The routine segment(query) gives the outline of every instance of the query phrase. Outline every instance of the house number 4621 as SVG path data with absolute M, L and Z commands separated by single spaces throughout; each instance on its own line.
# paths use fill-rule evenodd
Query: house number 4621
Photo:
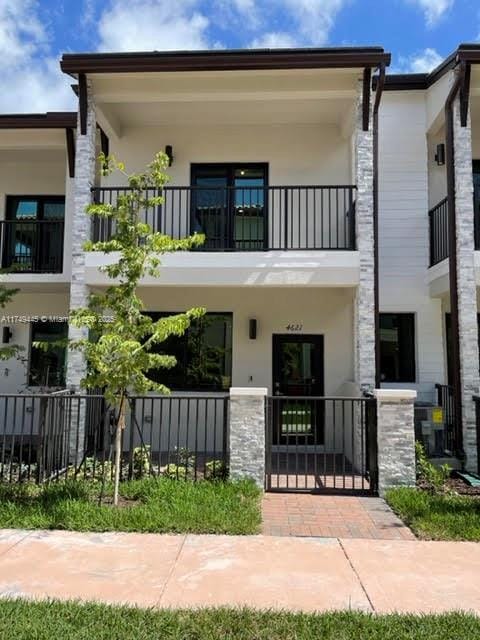
M 303 324 L 299 323 L 289 323 L 288 325 L 287 323 L 286 330 L 289 332 L 298 332 L 303 330 Z

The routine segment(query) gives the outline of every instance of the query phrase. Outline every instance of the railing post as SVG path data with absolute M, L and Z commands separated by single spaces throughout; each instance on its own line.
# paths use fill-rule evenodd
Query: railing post
M 382 497 L 389 488 L 401 486 L 415 486 L 416 477 L 415 456 L 414 411 L 414 402 L 418 392 L 411 390 L 406 390 L 376 389 L 374 392 L 377 402 L 378 490 Z
M 284 247 L 285 251 L 288 247 L 288 190 L 285 186 L 284 197 L 284 214 L 285 218 L 284 221 Z
M 247 478 L 252 480 L 263 490 L 265 478 L 265 401 L 267 394 L 267 388 L 230 388 L 230 477 L 234 480 Z

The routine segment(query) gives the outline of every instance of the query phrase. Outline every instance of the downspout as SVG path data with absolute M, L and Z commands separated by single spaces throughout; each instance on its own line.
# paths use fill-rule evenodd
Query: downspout
M 460 346 L 458 312 L 457 248 L 455 187 L 454 144 L 454 121 L 453 104 L 464 81 L 466 70 L 466 63 L 461 61 L 460 71 L 457 75 L 445 102 L 446 156 L 446 166 L 448 213 L 449 265 L 450 304 L 452 339 L 452 372 L 453 378 L 452 382 L 454 396 L 456 440 L 457 449 L 456 453 L 458 458 L 463 461 L 465 457 L 463 446 L 462 413 L 462 395 L 460 361 Z
M 378 113 L 381 99 L 385 83 L 385 63 L 380 64 L 378 80 L 376 86 L 375 99 L 373 113 L 373 222 L 374 244 L 374 305 L 375 327 L 375 387 L 380 389 L 381 380 L 380 373 L 380 334 L 379 311 L 379 269 L 378 230 L 379 226 L 378 221 L 379 200 L 378 193 L 378 139 L 379 135 L 378 128 Z

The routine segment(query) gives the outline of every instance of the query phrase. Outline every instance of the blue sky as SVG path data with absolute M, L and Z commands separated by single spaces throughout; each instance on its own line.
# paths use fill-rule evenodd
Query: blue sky
M 3 64 L 0 70 L 0 80 L 3 90 L 0 96 L 0 112 L 29 112 L 75 108 L 69 80 L 59 72 L 58 60 L 63 52 L 100 51 L 302 46 L 380 45 L 393 54 L 391 71 L 425 71 L 435 66 L 461 42 L 476 42 L 480 36 L 480 2 L 475 0 L 33 0 L 0 0 L 0 53 Z

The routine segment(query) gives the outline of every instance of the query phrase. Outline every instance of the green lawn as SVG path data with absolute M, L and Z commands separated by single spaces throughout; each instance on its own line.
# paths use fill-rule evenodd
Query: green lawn
M 387 494 L 386 499 L 388 503 L 399 516 L 414 532 L 419 538 L 437 540 L 459 540 L 480 541 L 480 499 L 466 496 L 435 494 L 431 494 L 414 488 L 399 488 L 390 490 Z
M 480 619 L 466 614 L 455 613 L 439 616 L 374 616 L 350 612 L 313 615 L 223 609 L 188 611 L 156 611 L 91 604 L 83 605 L 75 603 L 42 602 L 30 603 L 20 600 L 0 601 L 0 637 L 5 640 L 175 640 L 400 640 L 477 640 L 480 636 Z
M 139 480 L 122 483 L 120 491 L 123 498 L 123 506 L 116 508 L 108 504 L 98 505 L 99 483 L 69 480 L 40 487 L 32 485 L 0 485 L 0 528 L 61 529 L 84 531 L 120 531 L 193 533 L 244 534 L 258 533 L 261 522 L 260 491 L 250 482 L 186 482 L 164 478 Z M 107 489 L 107 495 L 112 493 L 110 485 Z

